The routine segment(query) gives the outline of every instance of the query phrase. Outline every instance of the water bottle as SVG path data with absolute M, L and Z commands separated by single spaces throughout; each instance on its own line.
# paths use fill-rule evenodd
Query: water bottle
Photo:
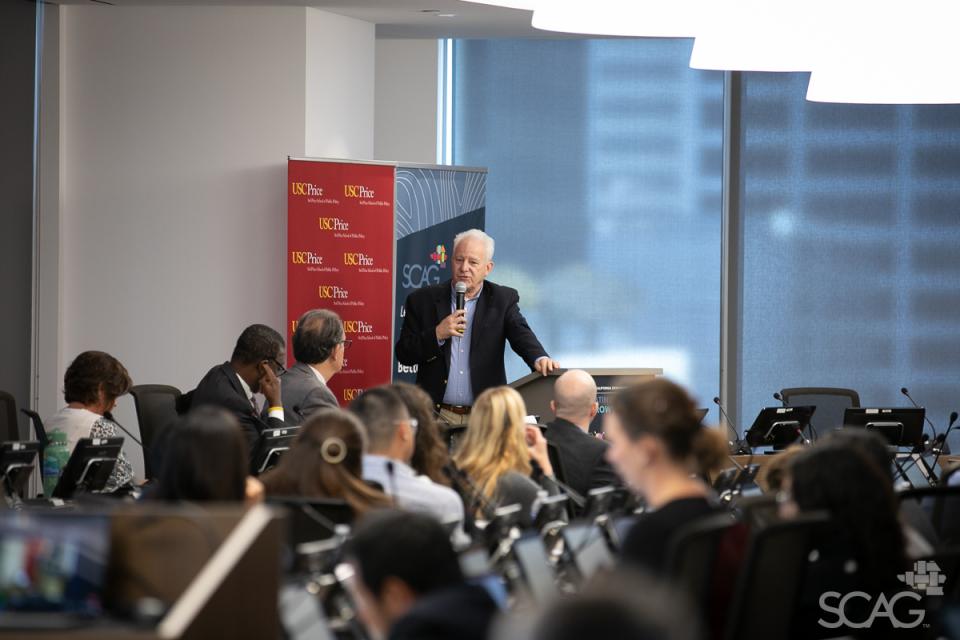
M 49 444 L 45 447 L 42 474 L 44 495 L 49 498 L 56 486 L 63 469 L 66 465 L 71 453 L 69 447 L 66 433 L 61 430 L 54 430 L 49 437 Z

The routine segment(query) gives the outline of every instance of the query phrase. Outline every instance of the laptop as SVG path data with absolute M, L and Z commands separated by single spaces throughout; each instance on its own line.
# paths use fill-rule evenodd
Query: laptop
M 88 624 L 103 615 L 103 597 L 110 546 L 110 521 L 107 515 L 48 513 L 29 512 L 0 518 L 0 629 L 65 629 Z

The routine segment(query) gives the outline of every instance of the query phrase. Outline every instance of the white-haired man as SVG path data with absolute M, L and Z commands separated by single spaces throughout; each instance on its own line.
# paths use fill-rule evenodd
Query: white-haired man
M 472 229 L 455 236 L 452 262 L 453 278 L 443 283 L 422 288 L 411 293 L 406 300 L 404 322 L 395 349 L 397 360 L 408 366 L 418 365 L 417 383 L 429 393 L 443 417 L 452 423 L 466 423 L 474 399 L 485 389 L 506 383 L 504 352 L 506 342 L 534 370 L 546 375 L 560 365 L 549 357 L 519 310 L 519 295 L 516 290 L 485 280 L 493 268 L 494 240 L 481 230 Z M 466 287 L 465 308 L 457 312 L 455 286 L 462 281 Z

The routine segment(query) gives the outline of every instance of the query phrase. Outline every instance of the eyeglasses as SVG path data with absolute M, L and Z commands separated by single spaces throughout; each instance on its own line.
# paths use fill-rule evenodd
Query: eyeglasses
M 416 433 L 418 428 L 418 420 L 414 418 L 409 418 L 407 419 L 395 420 L 394 423 L 399 424 L 407 423 L 410 427 L 413 432 Z
M 280 362 L 275 359 L 269 359 L 271 360 L 266 360 L 272 367 L 274 371 L 275 375 L 279 376 L 285 373 L 286 369 Z
M 353 340 L 349 339 L 345 339 L 340 342 L 340 344 L 343 344 L 345 350 L 349 349 L 353 342 Z

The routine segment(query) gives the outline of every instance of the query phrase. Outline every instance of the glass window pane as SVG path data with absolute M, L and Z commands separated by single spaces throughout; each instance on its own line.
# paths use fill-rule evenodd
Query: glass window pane
M 691 41 L 685 40 L 462 40 L 455 43 L 453 148 L 455 164 L 488 167 L 487 230 L 498 241 L 492 280 L 520 289 L 522 310 L 549 352 L 565 366 L 663 367 L 669 376 L 692 387 L 705 407 L 718 388 L 722 126 L 722 74 L 688 69 Z M 510 353 L 507 378 L 513 379 L 528 372 L 522 362 Z
M 905 385 L 942 432 L 951 409 L 957 408 L 960 373 L 960 250 L 960 106 L 879 106 L 806 103 L 807 74 L 745 74 L 743 103 L 744 143 L 744 233 L 743 362 L 740 424 L 748 426 L 761 407 L 776 404 L 770 395 L 784 386 L 836 386 L 857 389 L 864 406 L 910 406 L 899 390 Z

